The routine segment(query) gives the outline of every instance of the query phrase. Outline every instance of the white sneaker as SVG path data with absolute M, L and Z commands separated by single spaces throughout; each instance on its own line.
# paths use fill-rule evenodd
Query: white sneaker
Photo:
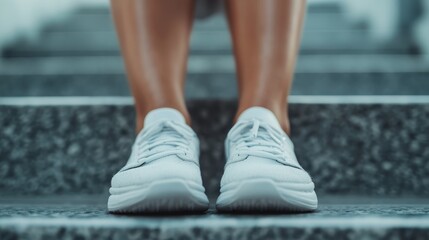
M 243 112 L 234 126 L 228 134 L 225 143 L 227 161 L 221 183 L 220 195 L 217 200 L 216 206 L 219 211 L 310 211 L 316 209 L 318 203 L 312 180 L 308 173 L 301 167 L 296 158 L 293 148 L 293 143 L 282 129 L 276 117 L 270 110 L 260 107 L 252 107 Z
M 199 166 L 199 141 L 193 130 L 186 124 L 183 116 L 179 111 L 169 108 L 161 108 L 149 112 L 146 116 L 143 129 L 138 135 L 133 145 L 131 155 L 126 165 L 112 177 L 108 207 L 109 212 L 126 212 L 130 213 L 149 212 L 194 211 L 204 211 L 208 209 L 208 201 L 202 182 Z

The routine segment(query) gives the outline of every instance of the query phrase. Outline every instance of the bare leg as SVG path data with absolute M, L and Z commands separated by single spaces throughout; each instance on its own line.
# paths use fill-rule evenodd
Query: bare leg
M 190 34 L 192 26 L 194 7 L 194 0 L 111 0 L 111 7 L 121 48 L 132 93 L 134 95 L 137 119 L 137 132 L 143 127 L 144 118 L 149 111 L 162 107 L 170 107 L 179 110 L 185 117 L 189 125 L 190 119 L 185 105 L 184 94 L 184 83 Z
M 267 108 L 274 112 L 286 133 L 290 133 L 290 128 L 287 110 L 287 98 L 291 87 L 296 58 L 299 47 L 301 32 L 306 6 L 306 0 L 227 0 L 226 4 L 233 40 L 239 83 L 239 106 L 237 116 L 246 109 L 253 106 L 259 106 Z

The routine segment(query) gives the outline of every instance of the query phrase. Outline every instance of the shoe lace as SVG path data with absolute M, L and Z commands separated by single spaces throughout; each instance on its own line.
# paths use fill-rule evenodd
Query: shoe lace
M 231 153 L 230 163 L 244 160 L 251 156 L 271 159 L 286 165 L 290 165 L 294 167 L 298 167 L 289 162 L 288 159 L 292 159 L 293 154 L 290 152 L 293 148 L 292 142 L 286 137 L 284 133 L 274 128 L 270 125 L 257 119 L 254 119 L 238 123 L 230 132 L 230 136 L 234 136 L 230 140 L 235 144 Z
M 137 139 L 140 139 L 136 142 L 138 149 L 137 162 L 141 164 L 146 163 L 171 155 L 176 155 L 183 159 L 183 160 L 194 161 L 194 157 L 190 148 L 191 138 L 195 136 L 194 132 L 188 127 L 182 124 L 172 121 L 163 121 L 141 132 Z

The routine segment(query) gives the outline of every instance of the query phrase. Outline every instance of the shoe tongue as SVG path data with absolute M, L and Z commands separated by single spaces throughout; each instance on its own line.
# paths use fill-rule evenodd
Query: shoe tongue
M 238 122 L 256 119 L 267 123 L 271 126 L 279 130 L 283 131 L 276 117 L 273 112 L 265 108 L 261 107 L 251 107 L 241 113 L 238 119 Z
M 184 116 L 177 110 L 172 108 L 159 108 L 149 112 L 146 116 L 144 122 L 144 127 L 149 126 L 157 122 L 166 120 L 171 121 L 182 123 L 186 123 Z

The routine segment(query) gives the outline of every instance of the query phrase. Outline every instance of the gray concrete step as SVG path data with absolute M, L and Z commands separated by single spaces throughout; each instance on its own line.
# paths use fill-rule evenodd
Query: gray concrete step
M 347 97 L 323 96 L 292 96 L 290 110 L 293 131 L 292 138 L 296 145 L 296 152 L 302 164 L 312 174 L 319 194 L 359 194 L 379 196 L 397 196 L 406 195 L 429 196 L 429 166 L 425 161 L 429 156 L 428 144 L 429 140 L 429 98 L 425 96 L 351 96 Z M 0 98 L 0 155 L 2 159 L 0 170 L 0 193 L 12 192 L 18 194 L 103 193 L 107 191 L 111 177 L 126 161 L 134 135 L 134 112 L 130 98 L 93 98 L 89 97 L 71 98 Z M 217 195 L 224 162 L 223 147 L 223 140 L 230 127 L 236 104 L 230 101 L 189 101 L 188 105 L 193 119 L 193 127 L 201 138 L 201 162 L 204 182 L 210 198 Z
M 194 215 L 149 215 L 119 216 L 111 215 L 106 212 L 105 196 L 75 196 L 37 197 L 24 197 L 0 198 L 0 237 L 5 240 L 16 239 L 116 239 L 124 240 L 129 239 L 211 239 L 215 240 L 230 239 L 377 239 L 406 239 L 425 240 L 429 238 L 429 204 L 423 199 L 399 199 L 395 200 L 383 198 L 345 197 L 321 197 L 319 210 L 315 213 L 297 214 L 250 214 L 234 215 L 217 213 L 212 207 L 207 213 Z

